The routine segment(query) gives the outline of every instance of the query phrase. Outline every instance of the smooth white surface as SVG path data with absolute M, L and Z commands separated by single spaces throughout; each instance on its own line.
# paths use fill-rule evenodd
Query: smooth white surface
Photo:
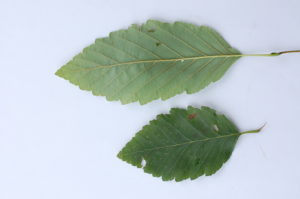
M 89 92 L 83 91 L 66 81 L 54 75 L 56 70 L 98 37 L 107 36 L 109 32 L 126 27 L 133 23 L 141 23 L 150 18 L 172 22 L 176 20 L 209 25 L 218 30 L 230 44 L 245 53 L 255 53 L 300 49 L 300 0 L 223 0 L 186 0 L 182 1 L 168 0 L 153 0 L 149 1 L 135 0 L 56 0 L 46 1 L 0 0 L 0 67 L 1 71 L 0 88 L 0 199 L 102 199 L 119 198 L 126 199 L 181 198 L 265 199 L 300 198 L 300 129 L 299 106 L 300 96 L 300 54 L 283 55 L 279 57 L 249 57 L 240 59 L 227 73 L 222 80 L 193 95 L 182 94 L 163 102 L 158 100 L 143 106 L 135 103 L 124 106 L 117 102 L 108 102 L 102 97 L 95 97 Z M 172 107 L 185 107 L 189 105 L 199 106 L 208 105 L 229 116 L 243 131 L 256 128 L 267 122 L 265 129 L 259 134 L 241 136 L 231 158 L 218 173 L 210 177 L 201 177 L 193 181 L 187 180 L 179 183 L 162 181 L 116 158 L 118 152 L 133 135 L 158 114 L 165 113 Z

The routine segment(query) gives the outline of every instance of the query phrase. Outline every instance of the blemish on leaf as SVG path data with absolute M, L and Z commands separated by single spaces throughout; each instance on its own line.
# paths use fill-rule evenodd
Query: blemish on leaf
M 146 31 L 151 32 L 155 32 L 155 30 L 153 29 L 149 29 Z
M 144 158 L 143 157 L 141 162 L 142 168 L 144 168 L 146 164 L 146 162 Z
M 218 126 L 215 124 L 213 126 L 214 130 L 218 132 L 219 130 Z
M 188 119 L 193 119 L 198 115 L 195 113 L 191 114 L 189 114 L 188 117 Z
M 162 44 L 160 42 L 156 42 L 156 46 L 160 46 Z

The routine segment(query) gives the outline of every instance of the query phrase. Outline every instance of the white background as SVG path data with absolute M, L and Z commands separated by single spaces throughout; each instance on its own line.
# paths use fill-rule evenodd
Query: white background
M 117 102 L 108 102 L 102 97 L 95 97 L 89 92 L 83 91 L 66 81 L 54 75 L 55 71 L 98 37 L 107 36 L 109 32 L 127 27 L 133 23 L 143 23 L 149 18 L 172 22 L 177 20 L 212 26 L 221 33 L 230 44 L 245 53 L 265 53 L 282 50 L 300 49 L 300 0 L 294 0 L 207 0 L 203 1 L 197 0 L 153 0 L 149 1 L 135 0 L 53 0 L 49 1 L 17 0 L 0 0 L 0 187 L 0 199 L 100 199 L 120 198 L 124 199 L 183 198 L 222 198 L 265 199 L 300 198 L 300 117 L 300 54 L 283 55 L 278 57 L 246 57 L 239 60 L 226 74 L 222 80 L 193 95 L 182 94 L 166 101 L 157 100 L 144 106 L 135 103 L 124 106 Z M 160 113 L 167 113 L 171 107 L 185 107 L 189 105 L 198 106 L 205 105 L 216 109 L 232 118 L 242 131 L 256 128 L 267 122 L 266 128 L 259 134 L 250 134 L 242 136 L 238 142 L 231 158 L 215 175 L 208 177 L 201 177 L 193 181 L 188 180 L 180 182 L 164 182 L 116 158 L 118 152 L 143 125 Z

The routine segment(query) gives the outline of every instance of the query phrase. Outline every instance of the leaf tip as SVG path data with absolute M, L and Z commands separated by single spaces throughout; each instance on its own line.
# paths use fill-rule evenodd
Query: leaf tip
M 122 159 L 122 153 L 121 155 L 122 151 L 122 149 L 117 155 L 118 158 L 121 159 Z
M 64 74 L 62 70 L 62 68 L 59 69 L 54 73 L 56 76 L 63 77 L 63 73 Z

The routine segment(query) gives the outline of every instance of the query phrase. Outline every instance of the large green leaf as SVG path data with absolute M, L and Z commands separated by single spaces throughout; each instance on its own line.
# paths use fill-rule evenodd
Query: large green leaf
M 144 171 L 158 177 L 162 176 L 162 180 L 171 180 L 175 178 L 176 182 L 189 178 L 194 179 L 202 175 L 211 175 L 221 168 L 224 162 L 228 160 L 231 155 L 237 141 L 240 135 L 248 133 L 258 133 L 261 129 L 240 133 L 234 124 L 223 115 L 217 114 L 215 110 L 204 106 L 200 109 L 189 107 L 186 109 L 172 108 L 170 114 L 158 115 L 156 119 L 151 121 L 149 125 L 144 126 L 142 130 L 136 134 L 134 138 L 124 147 L 118 155 L 119 158 L 139 168 L 143 167 Z M 145 165 L 142 164 L 145 160 Z
M 153 20 L 150 20 L 141 26 L 133 25 L 126 30 L 122 30 L 110 33 L 109 37 L 97 39 L 94 43 L 86 48 L 69 62 L 56 72 L 57 75 L 68 80 L 82 89 L 92 91 L 94 95 L 106 96 L 107 100 L 119 100 L 124 104 L 137 101 L 144 104 L 156 99 L 160 98 L 164 100 L 183 92 L 194 93 L 202 89 L 212 82 L 218 81 L 228 69 L 240 56 L 240 52 L 232 47 L 214 30 L 206 26 L 197 26 L 183 22 L 165 23 Z

